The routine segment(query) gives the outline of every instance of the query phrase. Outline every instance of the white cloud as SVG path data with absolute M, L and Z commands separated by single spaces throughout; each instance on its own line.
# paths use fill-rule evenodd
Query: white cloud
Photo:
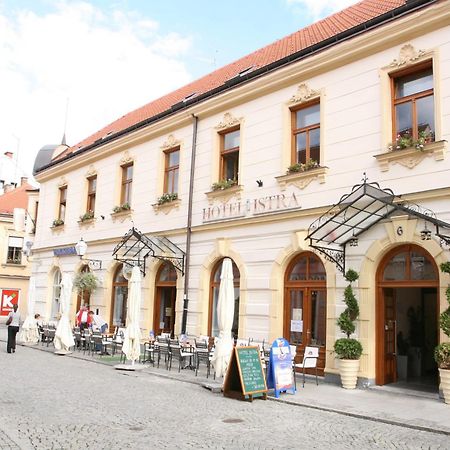
M 20 160 L 27 169 L 31 168 L 36 153 L 44 144 L 59 143 L 63 133 L 66 101 L 69 97 L 69 111 L 67 129 L 68 144 L 74 144 L 120 116 L 190 81 L 191 77 L 180 58 L 190 49 L 192 39 L 173 33 L 161 31 L 157 22 L 138 14 L 122 11 L 104 12 L 85 2 L 62 2 L 55 5 L 54 11 L 40 15 L 30 11 L 21 11 L 13 16 L 8 16 L 0 10 L 0 134 L 0 153 L 9 150 L 16 152 L 20 138 Z
M 314 21 L 318 20 L 358 2 L 360 0 L 287 0 L 287 4 L 294 7 L 295 12 L 310 17 Z

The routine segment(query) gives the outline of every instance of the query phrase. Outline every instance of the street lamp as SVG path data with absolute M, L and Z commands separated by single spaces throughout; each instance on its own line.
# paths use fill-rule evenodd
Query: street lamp
M 84 241 L 82 237 L 81 237 L 77 244 L 76 243 L 75 248 L 76 254 L 81 258 L 79 259 L 87 262 L 90 269 L 95 270 L 100 270 L 102 267 L 102 262 L 101 260 L 91 259 L 85 259 L 84 256 L 86 254 L 88 247 L 87 243 Z

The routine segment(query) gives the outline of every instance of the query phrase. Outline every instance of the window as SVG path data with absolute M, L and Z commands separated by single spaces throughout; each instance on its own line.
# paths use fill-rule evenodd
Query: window
M 89 178 L 88 179 L 88 187 L 87 206 L 86 211 L 94 213 L 95 211 L 96 192 L 97 180 L 97 176 L 93 176 Z
M 238 181 L 239 165 L 240 132 L 239 128 L 222 133 L 221 134 L 220 169 L 220 180 L 233 180 Z
M 116 270 L 114 277 L 113 284 L 113 293 L 111 311 L 110 322 L 110 326 L 109 328 L 113 330 L 116 327 L 124 327 L 126 324 L 127 309 L 128 291 L 128 281 L 123 275 L 122 268 L 121 264 Z
M 52 305 L 51 318 L 52 320 L 56 319 L 57 315 L 59 312 L 59 303 L 61 290 L 61 286 L 60 286 L 62 278 L 61 277 L 61 273 L 59 269 L 57 269 L 54 274 L 53 281 Z
M 132 185 L 133 173 L 133 164 L 129 164 L 122 167 L 122 174 L 121 197 L 121 205 L 127 203 L 131 206 Z
M 66 208 L 67 194 L 67 186 L 63 186 L 59 188 L 60 197 L 59 201 L 58 218 L 59 220 L 64 221 L 65 219 Z
M 424 138 L 426 142 L 434 141 L 435 135 L 434 102 L 433 74 L 432 69 L 429 65 L 427 66 L 416 67 L 414 71 L 401 72 L 393 75 L 391 79 L 392 87 L 393 135 L 393 142 L 397 139 L 404 138 L 414 140 Z
M 177 193 L 178 191 L 179 164 L 180 152 L 179 147 L 165 152 L 165 166 L 164 189 L 164 193 Z
M 292 132 L 293 138 L 291 164 L 305 164 L 311 160 L 315 161 L 320 165 L 320 103 L 311 104 L 298 109 L 292 110 Z
M 8 242 L 7 264 L 21 264 L 22 260 L 23 237 L 9 237 Z
M 219 329 L 217 312 L 220 284 L 220 275 L 221 275 L 223 259 L 221 259 L 215 266 L 212 272 L 210 291 L 209 325 L 209 335 L 217 337 L 219 334 Z M 232 328 L 232 334 L 234 338 L 238 338 L 239 326 L 239 314 L 240 292 L 240 272 L 233 260 L 232 264 L 234 289 L 234 298 L 235 302 L 234 309 L 234 316 Z

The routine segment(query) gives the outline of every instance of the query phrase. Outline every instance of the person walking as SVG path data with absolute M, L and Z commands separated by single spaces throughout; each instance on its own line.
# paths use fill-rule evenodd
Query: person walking
M 5 325 L 8 325 L 8 330 L 7 353 L 15 353 L 16 345 L 16 336 L 19 330 L 20 322 L 20 313 L 16 311 L 18 310 L 18 305 L 14 303 L 13 307 L 13 311 L 8 314 L 8 318 Z

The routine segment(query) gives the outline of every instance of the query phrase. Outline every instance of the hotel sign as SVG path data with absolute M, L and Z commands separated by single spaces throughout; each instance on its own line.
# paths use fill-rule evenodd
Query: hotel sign
M 278 212 L 293 210 L 301 208 L 294 192 L 290 194 L 280 194 L 252 199 L 248 199 L 244 201 L 228 202 L 204 208 L 203 209 L 203 223 L 219 221 L 242 218 L 250 216 L 256 216 L 270 214 Z

